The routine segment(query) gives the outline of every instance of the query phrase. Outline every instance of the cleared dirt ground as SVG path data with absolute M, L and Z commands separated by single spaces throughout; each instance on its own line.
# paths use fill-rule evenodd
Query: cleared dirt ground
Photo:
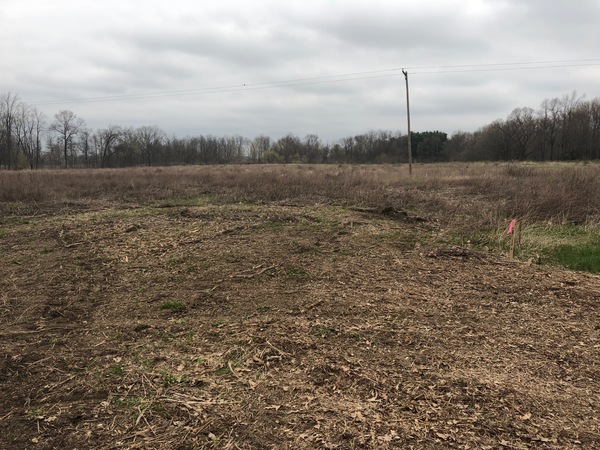
M 437 222 L 395 210 L 383 211 L 325 205 L 266 204 L 218 204 L 203 200 L 187 203 L 165 202 L 143 207 L 112 204 L 82 211 L 71 209 L 47 216 L 5 216 L 0 223 L 0 447 L 4 449 L 192 449 L 423 449 L 446 448 L 475 449 L 600 449 L 600 277 L 516 262 L 498 256 L 434 242 L 442 231 Z

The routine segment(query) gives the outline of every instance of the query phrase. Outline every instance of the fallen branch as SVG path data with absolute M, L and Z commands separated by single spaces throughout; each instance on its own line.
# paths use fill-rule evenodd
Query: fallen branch
M 229 276 L 232 278 L 250 279 L 254 277 L 258 276 L 264 273 L 277 267 L 279 266 L 277 265 L 271 265 L 273 266 L 266 267 L 257 272 L 250 274 L 239 274 Z

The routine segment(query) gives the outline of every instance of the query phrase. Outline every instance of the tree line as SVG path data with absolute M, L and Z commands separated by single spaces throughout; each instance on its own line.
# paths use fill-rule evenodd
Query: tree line
M 517 108 L 512 111 L 505 120 L 496 120 L 472 133 L 464 132 L 455 133 L 446 144 L 445 157 L 451 160 L 478 161 L 485 160 L 500 160 L 504 161 L 517 160 L 553 161 L 568 160 L 600 160 L 600 97 L 589 101 L 574 92 L 561 98 L 545 99 L 537 110 L 529 107 Z
M 59 111 L 50 119 L 36 108 L 21 101 L 17 95 L 10 93 L 0 95 L 0 168 L 11 169 L 50 167 L 118 167 L 193 164 L 272 163 L 407 163 L 408 137 L 398 132 L 380 130 L 343 138 L 331 143 L 324 143 L 315 133 L 300 137 L 291 133 L 278 139 L 262 135 L 250 139 L 238 135 L 228 136 L 203 135 L 181 138 L 170 136 L 157 126 L 125 127 L 113 125 L 94 130 L 88 127 L 84 120 L 68 109 Z M 411 132 L 411 144 L 414 161 L 421 162 L 496 160 L 559 160 L 600 159 L 600 98 L 588 102 L 574 94 L 544 101 L 537 111 L 527 107 L 515 109 L 505 120 L 497 120 L 473 132 L 456 132 L 450 137 L 442 131 Z

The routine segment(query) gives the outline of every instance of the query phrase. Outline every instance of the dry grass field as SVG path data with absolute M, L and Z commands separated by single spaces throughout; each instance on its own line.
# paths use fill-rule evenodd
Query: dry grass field
M 22 172 L 0 172 L 0 449 L 31 449 L 600 449 L 600 254 L 600 165 L 558 165 L 447 164 L 416 166 L 413 178 L 403 166 L 228 166 Z M 517 259 L 507 259 L 506 226 L 515 217 L 522 230 Z

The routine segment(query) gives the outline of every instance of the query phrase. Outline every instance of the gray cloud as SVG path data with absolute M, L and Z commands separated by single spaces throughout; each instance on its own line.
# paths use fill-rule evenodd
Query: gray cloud
M 517 106 L 537 107 L 544 98 L 560 97 L 574 90 L 596 98 L 600 66 L 543 69 L 452 72 L 444 66 L 600 58 L 596 43 L 597 24 L 600 20 L 600 0 L 562 2 L 502 0 L 424 1 L 361 0 L 293 1 L 258 0 L 250 2 L 227 0 L 200 2 L 185 0 L 133 2 L 78 0 L 41 1 L 2 0 L 0 14 L 4 20 L 0 33 L 0 92 L 16 92 L 27 102 L 37 103 L 50 116 L 60 109 L 70 108 L 95 128 L 113 124 L 130 125 L 155 124 L 177 135 L 212 134 L 274 135 L 318 133 L 325 141 L 374 129 L 405 129 L 404 80 L 400 72 L 374 73 L 381 69 L 409 67 L 414 129 L 473 130 L 492 120 L 505 117 Z M 256 84 L 371 71 L 372 78 L 315 83 L 257 89 Z M 69 103 L 64 100 L 179 91 L 196 90 L 192 93 L 122 101 Z M 237 85 L 237 90 L 206 93 L 198 89 Z

